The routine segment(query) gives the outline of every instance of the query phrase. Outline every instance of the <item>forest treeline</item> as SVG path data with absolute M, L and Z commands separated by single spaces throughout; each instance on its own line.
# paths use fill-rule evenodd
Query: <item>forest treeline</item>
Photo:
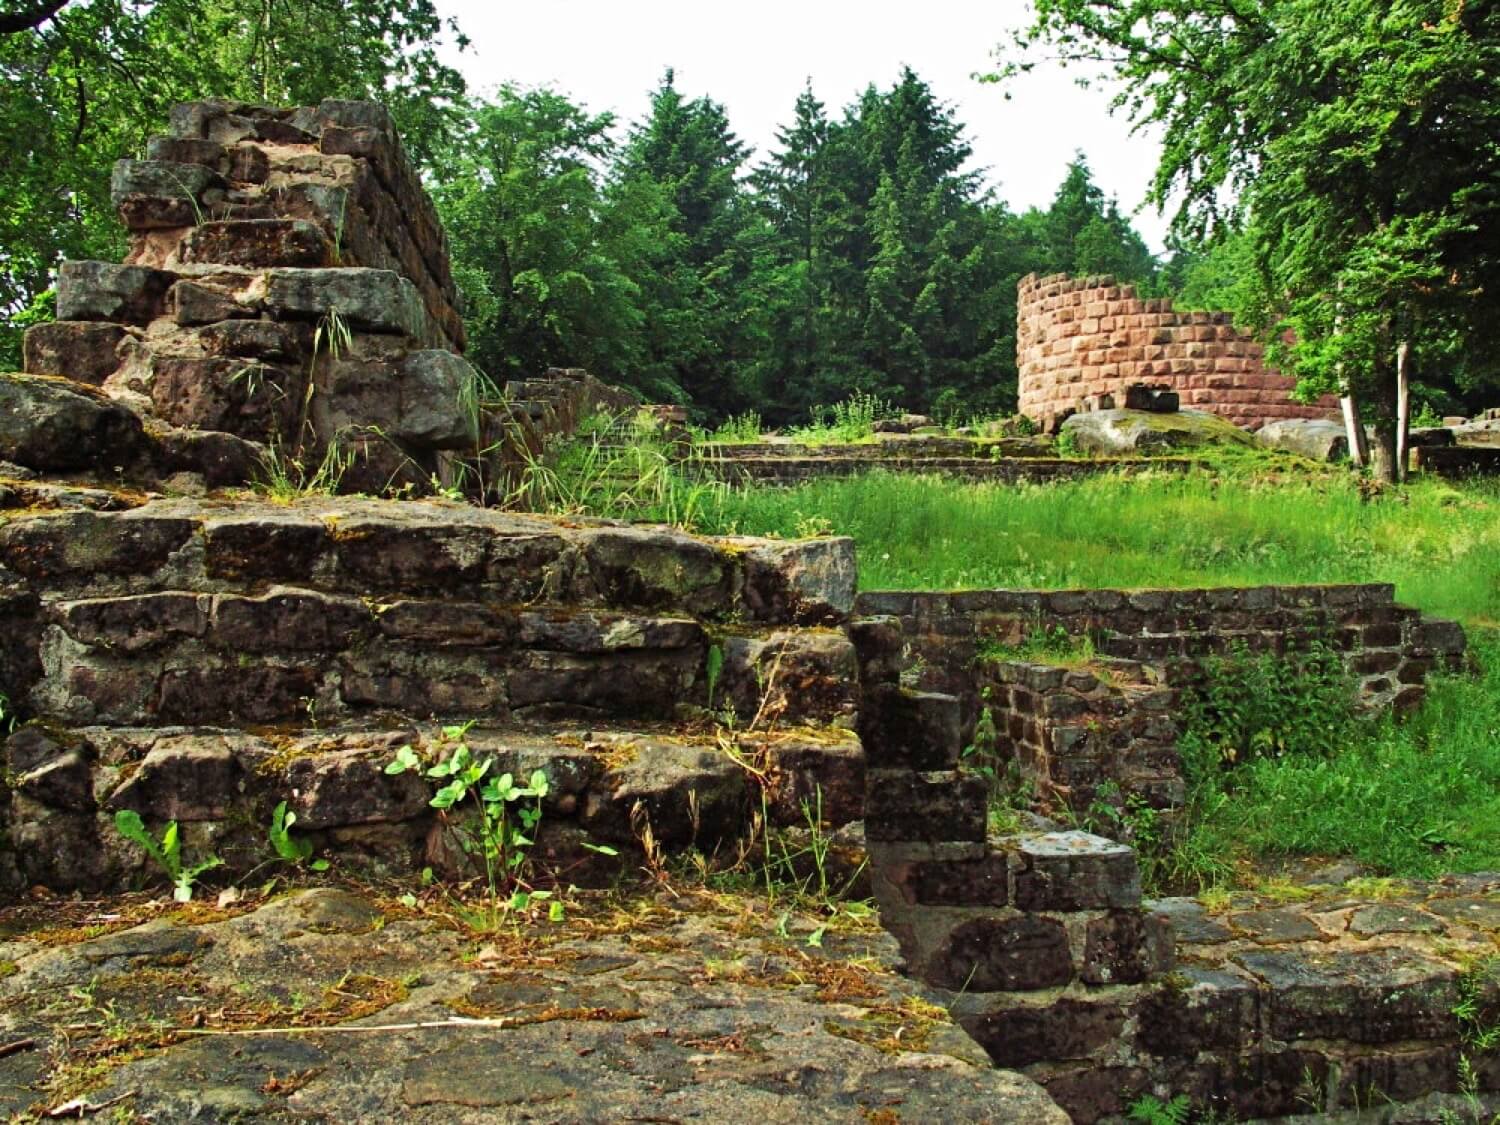
M 118 258 L 124 237 L 108 200 L 109 167 L 119 155 L 139 156 L 175 101 L 217 96 L 274 104 L 309 104 L 326 97 L 377 97 L 388 105 L 441 210 L 467 303 L 472 358 L 497 384 L 554 365 L 583 365 L 654 400 L 686 402 L 704 422 L 751 408 L 776 425 L 858 392 L 938 415 L 1008 409 L 1015 401 L 1015 281 L 1028 272 L 1110 273 L 1189 307 L 1231 307 L 1310 393 L 1336 392 L 1370 412 L 1388 437 L 1416 409 L 1480 405 L 1500 371 L 1492 327 L 1500 265 L 1499 144 L 1500 8 L 1432 0 L 1342 0 L 1333 19 L 1318 0 L 1099 5 L 1095 0 L 1036 0 L 1033 25 L 1013 36 L 1018 54 L 996 77 L 1028 68 L 1043 50 L 1084 61 L 1110 57 L 1124 116 L 1164 126 L 1152 202 L 1177 206 L 1169 259 L 1158 261 L 1077 156 L 1048 207 L 1015 212 L 986 184 L 1005 181 L 1006 168 L 975 168 L 964 125 L 911 69 L 855 92 L 803 90 L 765 152 L 751 153 L 712 94 L 680 91 L 670 70 L 630 121 L 591 111 L 561 92 L 507 87 L 477 98 L 439 50 L 464 36 L 426 0 L 229 0 L 0 0 L 0 366 L 15 366 L 23 327 L 50 316 L 52 276 L 62 258 Z

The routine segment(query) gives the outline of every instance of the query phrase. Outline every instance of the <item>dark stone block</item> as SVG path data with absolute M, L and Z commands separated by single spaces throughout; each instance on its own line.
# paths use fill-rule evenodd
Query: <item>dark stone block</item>
M 383 591 L 394 590 L 409 593 L 450 591 L 457 587 L 478 585 L 486 576 L 486 562 L 491 536 L 484 527 L 404 522 L 394 518 L 358 517 L 340 521 L 334 536 L 337 572 L 357 590 Z
M 307 581 L 332 545 L 328 527 L 322 522 L 290 514 L 284 516 L 268 514 L 239 518 L 208 519 L 203 525 L 205 571 L 210 578 L 230 580 Z
M 895 768 L 930 771 L 955 769 L 962 749 L 962 709 L 958 699 L 948 695 L 908 692 L 894 685 L 883 685 L 865 694 L 861 704 L 859 728 L 869 764 L 874 769 Z
M 69 602 L 58 605 L 54 611 L 58 621 L 69 636 L 83 644 L 124 653 L 133 653 L 160 646 L 170 641 L 203 635 L 207 623 L 209 596 L 175 592 Z
M 317 699 L 325 671 L 315 666 L 258 664 L 225 667 L 205 664 L 196 667 L 171 669 L 160 678 L 157 714 L 162 722 L 190 724 L 236 722 L 271 723 L 305 717 L 308 699 Z
M 232 357 L 157 357 L 154 361 L 155 374 L 150 392 L 157 414 L 172 425 L 195 429 L 222 431 L 257 440 L 289 440 L 295 430 L 302 403 L 307 373 L 291 367 Z
M 957 925 L 927 961 L 923 977 L 936 986 L 975 993 L 1037 990 L 1063 985 L 1072 979 L 1073 969 L 1067 934 L 1062 923 L 1054 919 L 1020 914 L 982 916 Z
M 967 994 L 954 1004 L 953 1014 L 965 1031 L 984 1047 L 999 1068 L 1020 1068 L 1037 1063 L 1087 1059 L 1117 1041 L 1123 1030 L 1128 1015 L 1122 1006 L 1112 1003 L 1097 1003 L 1066 998 L 1044 1005 L 993 1004 Z
M 127 333 L 121 325 L 104 322 L 82 321 L 56 321 L 31 327 L 26 330 L 23 341 L 23 365 L 26 373 L 62 376 L 80 383 L 98 385 L 118 368 L 120 361 L 116 349 Z
M 648 609 L 671 609 L 711 617 L 723 617 L 733 610 L 737 574 L 730 555 L 692 537 L 623 526 L 584 533 L 581 539 L 588 584 L 593 595 L 607 605 Z
M 1255 984 L 1229 973 L 1191 967 L 1177 969 L 1172 980 L 1142 999 L 1138 1011 L 1138 1042 L 1147 1050 L 1162 1057 L 1191 1057 L 1201 1050 L 1240 1051 L 1252 1045 L 1258 1034 L 1258 996 Z
M 145 324 L 159 315 L 166 294 L 174 279 L 170 273 L 141 266 L 126 266 L 94 261 L 65 261 L 60 268 L 57 285 L 57 318 L 61 321 L 107 321 L 129 324 Z
M 309 592 L 280 592 L 257 598 L 249 598 L 220 595 L 215 600 L 210 638 L 214 644 L 231 652 L 262 652 L 343 651 L 373 629 L 373 615 L 359 600 Z
M 235 318 L 253 317 L 254 310 L 236 302 L 232 294 L 225 290 L 188 280 L 179 280 L 169 290 L 167 305 L 178 325 L 185 326 L 212 324 Z
M 1085 950 L 1079 977 L 1087 984 L 1100 985 L 1143 982 L 1171 970 L 1173 958 L 1173 935 L 1169 922 L 1159 915 L 1139 910 L 1115 911 L 1089 921 L 1086 927 Z
M 983 780 L 947 772 L 924 773 L 872 769 L 867 774 L 866 835 L 869 840 L 897 840 L 930 841 L 958 840 L 981 841 L 985 838 L 987 787 Z
M 197 821 L 222 819 L 240 795 L 241 769 L 232 751 L 223 738 L 215 735 L 188 735 L 161 741 L 153 748 L 139 766 L 107 799 L 106 806 L 111 811 L 128 809 L 155 820 Z
M 312 831 L 362 824 L 394 823 L 426 815 L 431 792 L 419 777 L 413 774 L 386 775 L 383 768 L 395 753 L 354 748 L 292 759 L 285 771 L 285 787 L 295 795 L 288 803 L 297 816 L 299 829 Z
M 311 341 L 306 332 L 296 332 L 293 325 L 257 319 L 224 319 L 208 325 L 198 334 L 207 355 L 285 361 L 298 360 L 310 347 Z M 174 292 L 182 288 L 180 282 Z
M 0 377 L 0 459 L 35 469 L 66 471 L 97 467 L 108 471 L 132 465 L 148 447 L 140 419 L 129 409 L 79 384 L 52 377 L 3 373 Z
M 75 512 L 64 515 L 39 517 L 11 521 L 0 528 L 0 563 L 21 575 L 39 580 L 76 579 L 102 574 L 149 574 L 159 569 L 171 554 L 184 545 L 196 528 L 188 519 L 138 517 L 130 513 L 114 514 Z
M 1279 1039 L 1342 1039 L 1360 1043 L 1442 1038 L 1456 1034 L 1456 1021 L 1451 1012 L 1457 998 L 1456 972 L 1444 965 L 1403 949 L 1380 949 L 1355 952 L 1254 952 L 1238 955 L 1239 964 L 1264 981 L 1271 1033 Z
M 977 859 L 918 859 L 889 863 L 881 868 L 880 876 L 895 888 L 909 906 L 962 906 L 1005 907 L 1009 901 L 1007 857 L 1002 853 L 993 853 Z

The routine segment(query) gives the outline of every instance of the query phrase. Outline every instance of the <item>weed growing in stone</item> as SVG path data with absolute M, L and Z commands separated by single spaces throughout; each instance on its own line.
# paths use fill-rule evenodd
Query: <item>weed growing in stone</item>
M 268 837 L 274 851 L 279 859 L 295 866 L 306 864 L 311 871 L 326 871 L 330 865 L 326 859 L 312 859 L 313 845 L 310 840 L 293 836 L 291 830 L 297 819 L 296 814 L 288 809 L 287 802 L 283 800 L 274 808 L 268 832 Z
M 443 782 L 430 801 L 467 855 L 481 863 L 488 895 L 487 928 L 494 928 L 503 912 L 525 910 L 532 902 L 551 898 L 551 892 L 534 890 L 527 881 L 528 852 L 542 814 L 542 800 L 550 790 L 544 771 L 534 771 L 526 783 L 519 786 L 511 772 L 492 777 L 493 758 L 478 759 L 464 739 L 473 723 L 443 727 L 436 747 L 424 754 L 409 744 L 402 746 L 384 771 L 391 776 L 413 771 L 428 779 Z M 466 808 L 472 814 L 466 820 L 459 815 Z
M 812 420 L 808 425 L 791 429 L 790 435 L 793 440 L 807 445 L 855 443 L 874 439 L 874 422 L 893 413 L 891 407 L 877 396 L 857 391 L 844 401 L 832 405 L 815 407 L 812 411 Z
M 728 417 L 716 428 L 707 435 L 708 440 L 719 443 L 754 443 L 760 441 L 763 432 L 762 417 L 752 410 L 741 414 Z
M 156 863 L 167 876 L 173 886 L 174 901 L 187 902 L 191 900 L 194 886 L 203 873 L 223 864 L 222 859 L 212 855 L 195 864 L 183 864 L 179 828 L 176 820 L 167 824 L 159 841 L 146 827 L 139 814 L 132 810 L 120 810 L 115 815 L 114 822 L 116 829 L 122 836 L 141 847 Z

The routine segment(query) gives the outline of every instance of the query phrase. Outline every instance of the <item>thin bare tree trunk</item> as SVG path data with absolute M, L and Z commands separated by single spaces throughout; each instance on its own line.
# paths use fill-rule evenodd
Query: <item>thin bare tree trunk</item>
M 1395 475 L 1397 480 L 1406 481 L 1408 473 L 1410 408 L 1410 343 L 1403 339 L 1397 346 L 1396 357 L 1396 422 L 1395 445 Z
M 1346 388 L 1346 392 L 1341 396 L 1340 401 L 1346 434 L 1349 458 L 1355 466 L 1362 468 L 1369 464 L 1369 449 L 1358 400 L 1351 389 Z

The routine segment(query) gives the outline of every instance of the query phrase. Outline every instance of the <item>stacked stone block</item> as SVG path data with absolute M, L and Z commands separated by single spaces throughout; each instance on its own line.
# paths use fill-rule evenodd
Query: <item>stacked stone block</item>
M 1176 745 L 1180 729 L 1174 713 L 1179 695 L 1149 667 L 1130 661 L 1105 659 L 1090 667 L 1067 667 L 1021 660 L 985 661 L 976 673 L 981 697 L 995 726 L 998 756 L 1014 764 L 1029 782 L 1038 799 L 1049 807 L 1086 811 L 1107 789 L 1136 796 L 1158 809 L 1179 808 L 1186 796 L 1180 755 Z
M 441 223 L 407 160 L 386 110 L 374 103 L 326 101 L 315 107 L 279 109 L 225 102 L 190 103 L 173 109 L 171 134 L 152 140 L 146 160 L 121 160 L 113 171 L 112 196 L 131 238 L 125 263 L 65 262 L 58 278 L 58 321 L 30 329 L 23 348 L 27 373 L 71 379 L 75 395 L 93 386 L 143 419 L 150 438 L 183 444 L 179 434 L 223 434 L 239 444 L 233 463 L 205 473 L 192 457 L 137 456 L 139 464 L 197 471 L 215 486 L 297 463 L 305 479 L 324 466 L 321 484 L 370 493 L 427 491 L 435 484 L 477 496 L 503 494 L 519 465 L 595 408 L 624 408 L 635 400 L 576 371 L 557 371 L 510 389 L 502 401 L 485 402 L 485 381 L 462 357 L 465 332 Z
M 474 735 L 517 772 L 542 768 L 553 781 L 549 823 L 628 846 L 643 823 L 662 846 L 717 845 L 767 807 L 778 823 L 803 824 L 802 802 L 816 802 L 835 825 L 860 817 L 864 764 L 853 729 L 860 696 L 854 648 L 840 627 L 854 595 L 851 541 L 708 540 L 662 529 L 555 521 L 434 503 L 323 498 L 292 504 L 156 501 L 127 511 L 32 514 L 0 523 L 0 685 L 11 715 L 32 719 L 6 753 L 14 790 L 0 793 L 0 824 L 15 845 L 0 864 L 0 885 L 19 877 L 59 889 L 109 886 L 129 875 L 130 849 L 110 848 L 109 816 L 123 808 L 188 824 L 200 839 L 258 864 L 269 810 L 282 798 L 332 851 L 376 852 L 389 867 L 420 868 L 432 812 L 382 769 L 400 742 L 433 735 L 439 723 L 478 722 Z M 753 776 L 702 722 L 709 706 L 737 711 L 737 753 L 762 765 Z
M 1017 345 L 1020 412 L 1051 431 L 1069 414 L 1106 399 L 1123 406 L 1133 384 L 1175 392 L 1182 407 L 1212 412 L 1252 430 L 1275 418 L 1325 418 L 1337 411 L 1336 401 L 1327 398 L 1308 406 L 1290 400 L 1295 380 L 1265 369 L 1261 344 L 1234 327 L 1228 312 L 1177 312 L 1168 299 L 1141 299 L 1131 285 L 1119 285 L 1108 275 L 1079 278 L 1058 274 L 1045 276 L 1029 275 L 1019 282 Z

